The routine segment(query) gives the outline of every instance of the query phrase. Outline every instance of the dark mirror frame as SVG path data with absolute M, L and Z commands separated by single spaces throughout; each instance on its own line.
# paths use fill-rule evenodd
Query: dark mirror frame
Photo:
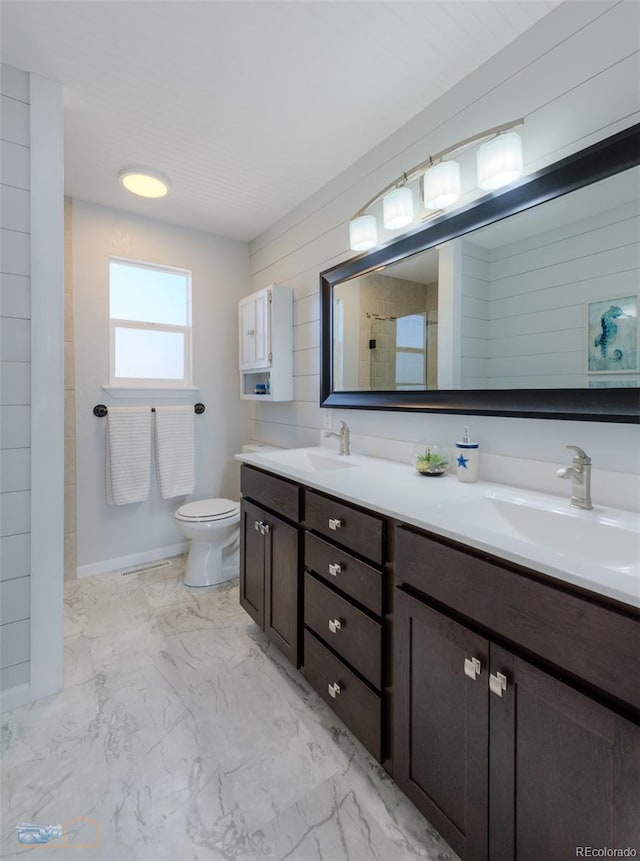
M 332 313 L 334 285 L 392 263 L 606 178 L 640 164 L 640 123 L 616 134 L 525 178 L 502 193 L 493 193 L 451 213 L 442 216 L 370 252 L 359 255 L 320 273 L 321 305 L 321 355 L 320 406 L 329 408 L 486 415 L 607 422 L 640 423 L 640 388 L 453 390 L 398 391 L 333 391 L 333 338 Z

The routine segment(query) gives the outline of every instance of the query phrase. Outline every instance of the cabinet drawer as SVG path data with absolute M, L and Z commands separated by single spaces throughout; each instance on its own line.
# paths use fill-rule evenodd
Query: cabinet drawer
M 347 503 L 329 498 L 308 490 L 305 493 L 305 518 L 307 527 L 316 531 L 378 564 L 382 563 L 382 549 L 383 523 L 380 517 L 355 509 Z
M 296 523 L 300 521 L 300 511 L 301 489 L 298 485 L 269 473 L 265 473 L 243 463 L 241 470 L 241 490 L 243 496 L 276 512 L 286 518 Z
M 486 559 L 480 558 L 403 527 L 397 529 L 396 583 L 409 585 L 522 648 L 540 657 L 635 709 L 640 711 L 637 659 L 640 642 L 640 621 L 624 613 L 609 609 Z
M 304 636 L 304 663 L 303 674 L 313 688 L 379 762 L 381 758 L 381 727 L 382 705 L 381 698 L 372 691 L 341 661 L 320 643 L 312 633 L 305 629 Z M 331 696 L 330 687 L 335 695 Z
M 305 566 L 377 615 L 382 616 L 382 576 L 380 571 L 362 562 L 341 549 L 307 532 L 305 536 Z
M 304 623 L 337 652 L 372 684 L 377 688 L 381 689 L 381 654 L 382 646 L 381 625 L 374 621 L 343 598 L 317 580 L 307 572 L 305 576 Z

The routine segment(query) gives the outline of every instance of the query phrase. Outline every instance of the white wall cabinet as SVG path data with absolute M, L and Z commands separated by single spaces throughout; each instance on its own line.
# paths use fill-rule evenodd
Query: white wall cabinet
M 279 285 L 271 285 L 241 300 L 239 304 L 239 346 L 240 398 L 247 400 L 290 401 L 293 397 L 293 294 L 291 288 Z

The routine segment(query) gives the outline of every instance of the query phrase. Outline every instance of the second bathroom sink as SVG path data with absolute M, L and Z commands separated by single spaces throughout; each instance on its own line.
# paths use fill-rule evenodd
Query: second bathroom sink
M 609 509 L 582 511 L 570 508 L 567 502 L 542 495 L 501 494 L 490 492 L 477 497 L 444 502 L 436 506 L 439 513 L 456 518 L 462 531 L 471 530 L 476 533 L 485 530 L 508 538 L 535 544 L 563 557 L 580 559 L 617 571 L 631 574 L 640 570 L 640 535 L 637 520 L 627 517 L 625 513 Z

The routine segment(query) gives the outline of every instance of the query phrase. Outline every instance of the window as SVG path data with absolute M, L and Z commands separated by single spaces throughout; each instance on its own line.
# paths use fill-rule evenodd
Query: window
M 191 385 L 191 272 L 184 270 L 157 266 L 140 262 L 112 258 L 110 262 L 110 365 L 111 385 L 126 386 L 186 387 Z

